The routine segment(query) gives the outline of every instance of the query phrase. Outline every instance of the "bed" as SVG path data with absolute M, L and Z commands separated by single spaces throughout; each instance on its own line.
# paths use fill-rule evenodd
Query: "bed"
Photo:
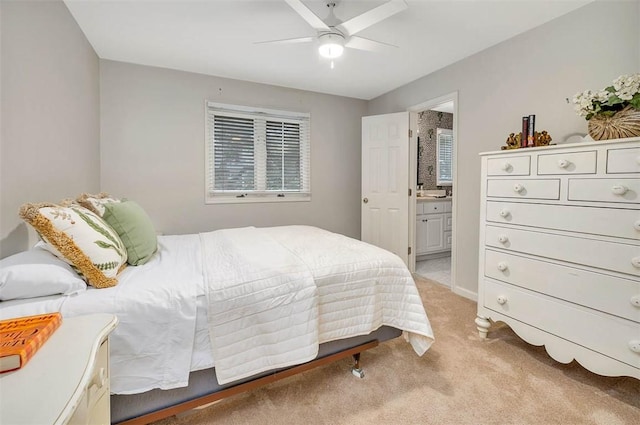
M 117 286 L 100 289 L 89 287 L 73 294 L 11 300 L 0 303 L 0 319 L 56 311 L 67 317 L 103 312 L 116 314 L 120 323 L 110 338 L 112 422 L 145 423 L 250 387 L 252 383 L 263 383 L 329 360 L 351 355 L 357 360 L 360 352 L 383 341 L 403 335 L 418 355 L 424 354 L 434 340 L 431 327 L 410 272 L 398 257 L 382 249 L 354 239 L 311 226 L 282 226 L 267 228 L 249 227 L 186 235 L 158 236 L 158 250 L 147 263 L 120 271 Z

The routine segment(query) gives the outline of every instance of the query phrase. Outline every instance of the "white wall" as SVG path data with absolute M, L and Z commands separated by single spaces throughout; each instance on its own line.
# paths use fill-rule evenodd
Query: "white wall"
M 66 197 L 74 197 L 84 191 L 99 190 L 99 62 L 97 56 L 62 1 L 54 0 L 46 2 L 0 2 L 1 119 L 0 164 L 0 258 L 27 248 L 36 241 L 35 231 L 29 230 L 18 216 L 19 205 L 28 202 L 57 202 Z
M 361 117 L 366 113 L 366 101 L 178 71 L 104 60 L 100 63 L 101 75 L 101 190 L 138 201 L 151 216 L 158 231 L 168 234 L 191 233 L 230 227 L 296 224 L 310 224 L 358 238 L 360 234 L 360 171 Z M 205 100 L 226 103 L 311 113 L 311 178 L 312 200 L 308 202 L 208 205 L 204 204 Z
M 455 241 L 457 248 L 457 268 L 454 272 L 459 292 L 469 295 L 477 293 L 480 165 L 478 152 L 499 150 L 510 132 L 519 132 L 522 115 L 536 114 L 536 129 L 549 131 L 554 142 L 561 143 L 565 137 L 573 133 L 586 133 L 586 121 L 577 116 L 564 99 L 582 90 L 604 88 L 621 74 L 638 72 L 640 60 L 640 6 L 638 1 L 595 2 L 537 28 L 502 43 L 370 101 L 368 112 L 374 114 L 396 112 L 457 90 L 459 94 L 457 179 L 455 183 L 458 210 Z

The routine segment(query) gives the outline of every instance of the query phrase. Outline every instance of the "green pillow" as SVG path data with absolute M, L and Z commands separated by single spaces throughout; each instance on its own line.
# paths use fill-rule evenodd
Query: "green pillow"
M 124 201 L 119 203 L 110 203 L 104 205 L 105 211 L 102 218 L 118 233 L 127 251 L 128 257 L 127 262 L 132 265 L 141 265 L 146 263 L 153 255 L 157 250 L 157 236 L 153 225 L 149 217 L 140 205 L 133 201 Z

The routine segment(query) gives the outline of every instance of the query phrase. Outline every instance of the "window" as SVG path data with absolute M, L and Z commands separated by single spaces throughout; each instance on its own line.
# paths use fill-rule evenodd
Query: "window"
M 438 128 L 437 131 L 437 174 L 437 186 L 452 186 L 453 182 L 452 164 L 453 162 L 453 134 L 452 130 Z
M 310 200 L 310 117 L 308 113 L 300 113 L 253 108 L 207 102 L 206 109 L 206 203 L 231 202 L 258 202 Z

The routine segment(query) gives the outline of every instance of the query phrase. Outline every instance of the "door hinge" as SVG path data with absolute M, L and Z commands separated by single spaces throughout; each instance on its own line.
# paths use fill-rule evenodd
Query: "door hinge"
M 411 255 L 412 251 L 411 247 L 408 247 L 408 255 Z
M 408 190 L 408 196 L 411 197 L 412 195 L 412 190 L 410 187 Z
M 409 138 L 412 138 L 413 137 L 413 133 L 412 129 L 409 129 L 408 134 L 409 132 Z

